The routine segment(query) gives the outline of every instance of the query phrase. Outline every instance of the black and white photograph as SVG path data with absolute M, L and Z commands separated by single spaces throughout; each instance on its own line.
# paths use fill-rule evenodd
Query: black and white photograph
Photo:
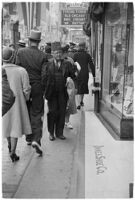
M 120 1 L 96 2 L 88 0 L 80 1 L 53 1 L 12 1 L 4 0 L 0 3 L 1 17 L 1 61 L 2 65 L 1 74 L 1 126 L 1 198 L 14 199 L 125 199 L 134 198 L 134 37 L 135 33 L 134 28 L 134 5 L 133 1 Z

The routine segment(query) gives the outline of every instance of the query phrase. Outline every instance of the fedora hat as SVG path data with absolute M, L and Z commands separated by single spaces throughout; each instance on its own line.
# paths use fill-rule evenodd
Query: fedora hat
M 5 47 L 2 51 L 2 60 L 5 62 L 10 62 L 14 55 L 14 50 L 10 47 Z
M 31 40 L 38 41 L 40 42 L 41 40 L 41 32 L 36 30 L 31 30 L 30 35 L 28 38 Z
M 26 42 L 22 40 L 19 40 L 18 43 L 19 46 L 25 47 L 26 46 Z

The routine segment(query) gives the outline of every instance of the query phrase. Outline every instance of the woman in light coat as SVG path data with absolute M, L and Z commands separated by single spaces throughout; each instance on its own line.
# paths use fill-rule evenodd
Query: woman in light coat
M 30 134 L 32 133 L 31 128 L 26 102 L 29 98 L 31 89 L 29 82 L 28 74 L 27 73 L 25 69 L 17 65 L 12 64 L 11 62 L 12 58 L 14 55 L 14 53 L 12 49 L 8 47 L 7 47 L 3 49 L 2 59 L 3 61 L 3 66 L 2 66 L 6 71 L 8 80 L 11 88 L 15 96 L 15 102 L 11 109 L 3 116 L 3 136 L 7 138 L 8 142 L 8 146 L 12 162 L 18 161 L 20 157 L 16 155 L 16 149 L 18 138 L 22 136 L 24 134 Z

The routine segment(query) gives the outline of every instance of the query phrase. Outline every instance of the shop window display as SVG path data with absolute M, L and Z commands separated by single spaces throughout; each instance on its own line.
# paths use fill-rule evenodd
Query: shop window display
M 130 25 L 127 25 L 127 17 L 126 13 L 127 15 L 126 5 L 124 4 L 119 4 L 119 9 L 120 13 L 119 17 L 116 22 L 111 22 L 110 17 L 106 24 L 106 29 L 110 30 L 109 31 L 109 41 L 107 45 L 108 45 L 108 49 L 110 53 L 108 65 L 110 65 L 110 67 L 107 66 L 106 75 L 111 77 L 107 81 L 103 80 L 103 85 L 104 89 L 103 98 L 111 107 L 113 109 L 121 116 L 129 117 L 133 116 L 133 65 L 130 57 L 130 62 L 128 62 L 128 55 L 132 50 L 133 52 L 133 46 L 130 41 L 131 34 Z M 107 83 L 108 85 L 108 92 L 107 89 Z M 107 79 L 105 75 L 104 78 L 106 78 Z

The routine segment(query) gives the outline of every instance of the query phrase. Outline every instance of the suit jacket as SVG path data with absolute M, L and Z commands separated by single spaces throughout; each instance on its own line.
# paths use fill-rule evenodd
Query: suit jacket
M 42 76 L 43 68 L 45 68 L 45 66 L 48 60 L 47 59 L 46 54 L 42 52 L 36 47 L 25 47 L 27 48 L 22 48 L 18 50 L 16 58 L 16 64 L 21 66 L 25 68 L 28 73 L 30 81 L 30 83 L 38 82 L 41 83 L 42 79 L 41 81 Z
M 60 87 L 64 87 L 66 92 L 66 83 L 67 77 L 70 77 L 74 79 L 75 75 L 72 65 L 70 62 L 64 59 L 63 61 L 62 59 L 61 65 L 59 69 L 59 71 L 62 75 L 63 76 L 58 76 L 57 66 L 56 65 L 54 61 L 54 59 L 49 62 L 48 63 L 44 69 L 44 71 L 42 79 L 43 83 L 42 84 L 44 87 L 46 91 L 46 87 L 51 84 L 54 79 L 58 81 L 56 82 L 60 81 L 62 85 L 60 85 Z M 62 81 L 57 79 L 62 78 L 64 80 Z M 55 84 L 55 88 L 57 87 L 56 85 L 57 83 Z

